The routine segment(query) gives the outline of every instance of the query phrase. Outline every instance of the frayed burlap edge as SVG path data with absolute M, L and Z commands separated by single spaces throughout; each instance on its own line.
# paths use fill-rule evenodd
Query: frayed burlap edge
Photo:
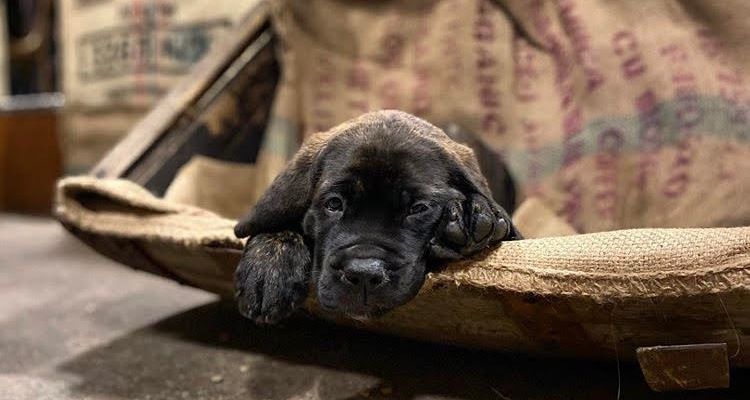
M 62 179 L 58 183 L 56 191 L 56 203 L 53 211 L 57 219 L 85 232 L 122 238 L 161 242 L 169 242 L 187 247 L 206 246 L 241 248 L 244 243 L 232 235 L 235 221 L 223 218 L 208 211 L 193 207 L 169 202 L 155 197 L 150 193 L 136 184 L 126 180 L 112 179 L 101 179 L 85 176 Z M 96 210 L 85 206 L 81 200 L 87 196 L 97 196 L 101 202 L 109 203 L 115 207 Z

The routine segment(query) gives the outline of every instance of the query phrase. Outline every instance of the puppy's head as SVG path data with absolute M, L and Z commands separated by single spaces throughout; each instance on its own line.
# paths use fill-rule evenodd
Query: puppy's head
M 286 230 L 302 232 L 312 252 L 312 275 L 318 300 L 322 307 L 355 316 L 378 315 L 410 300 L 421 287 L 426 273 L 430 241 L 434 236 L 447 202 L 459 198 L 467 191 L 491 196 L 471 150 L 452 141 L 439 129 L 422 120 L 405 113 L 394 111 L 382 111 L 368 114 L 311 138 L 261 198 L 251 214 L 237 224 L 236 232 L 239 237 Z

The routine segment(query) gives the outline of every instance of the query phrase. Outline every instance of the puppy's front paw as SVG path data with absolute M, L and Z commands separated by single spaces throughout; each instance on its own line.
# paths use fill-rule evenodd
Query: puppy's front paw
M 503 240 L 517 239 L 517 235 L 506 212 L 480 194 L 471 194 L 464 200 L 452 200 L 446 206 L 435 236 L 430 243 L 432 257 L 443 259 L 459 259 L 476 253 L 498 243 Z
M 292 232 L 281 232 L 270 234 L 260 234 L 253 237 L 248 241 L 235 274 L 236 298 L 240 313 L 246 317 L 263 324 L 275 323 L 287 317 L 302 304 L 308 293 L 311 259 L 309 251 L 300 235 Z

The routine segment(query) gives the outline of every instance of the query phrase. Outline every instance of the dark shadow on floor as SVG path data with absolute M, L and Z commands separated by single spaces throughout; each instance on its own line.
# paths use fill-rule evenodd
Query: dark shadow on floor
M 129 398 L 324 399 L 386 398 L 547 399 L 617 399 L 618 375 L 616 362 L 587 362 L 559 359 L 547 359 L 469 350 L 378 335 L 335 326 L 301 316 L 279 327 L 259 328 L 238 316 L 233 307 L 220 303 L 214 303 L 181 313 L 82 355 L 62 366 L 62 372 L 75 374 L 80 380 L 73 392 L 82 396 L 104 396 Z M 734 371 L 732 390 L 669 394 L 653 394 L 645 385 L 637 366 L 623 362 L 621 366 L 621 399 L 750 399 L 750 371 Z

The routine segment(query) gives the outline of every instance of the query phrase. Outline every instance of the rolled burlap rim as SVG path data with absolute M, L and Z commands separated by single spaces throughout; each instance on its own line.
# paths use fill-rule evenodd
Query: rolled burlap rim
M 684 229 L 635 229 L 508 242 L 471 260 L 451 264 L 440 272 L 431 274 L 430 279 L 480 287 L 548 295 L 584 296 L 604 300 L 613 298 L 679 296 L 722 292 L 750 287 L 750 227 L 732 228 Z M 116 237 L 167 242 L 186 247 L 207 246 L 241 248 L 243 241 L 234 237 L 232 230 L 234 221 L 195 207 L 171 203 L 155 197 L 144 189 L 129 181 L 83 177 L 63 179 L 58 186 L 55 213 L 60 220 L 89 232 Z
M 750 318 L 750 227 L 699 229 L 641 229 L 530 239 L 506 243 L 471 260 L 453 263 L 429 275 L 417 298 L 379 318 L 363 322 L 321 313 L 312 301 L 306 307 L 315 315 L 358 328 L 429 341 L 505 351 L 593 358 L 633 358 L 639 346 L 726 342 L 732 366 L 750 366 L 750 353 L 740 350 L 750 345 Z M 223 218 L 209 211 L 160 199 L 130 181 L 73 176 L 59 181 L 55 214 L 66 228 L 97 251 L 121 263 L 231 298 L 234 272 L 244 243 L 233 235 L 234 220 Z

